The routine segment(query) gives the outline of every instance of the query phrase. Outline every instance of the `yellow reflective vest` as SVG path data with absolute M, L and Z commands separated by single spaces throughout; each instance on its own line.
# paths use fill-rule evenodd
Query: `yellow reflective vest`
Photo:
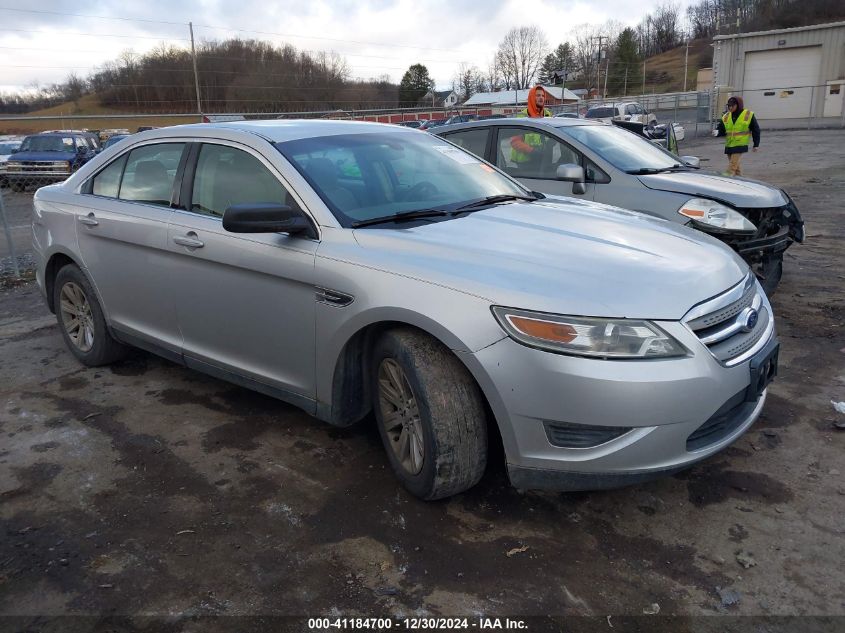
M 746 108 L 740 113 L 735 122 L 730 112 L 724 113 L 722 120 L 726 133 L 726 148 L 748 146 L 751 140 L 750 123 L 754 113 Z

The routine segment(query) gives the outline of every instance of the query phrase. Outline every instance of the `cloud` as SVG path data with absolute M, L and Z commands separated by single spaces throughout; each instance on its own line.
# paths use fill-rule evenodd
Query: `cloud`
M 187 6 L 168 0 L 148 0 L 142 2 L 48 0 L 37 5 L 41 13 L 0 10 L 0 49 L 6 54 L 1 83 L 11 87 L 62 81 L 72 71 L 85 76 L 97 65 L 114 59 L 128 47 L 141 54 L 164 42 L 187 47 L 188 21 L 194 22 L 197 40 L 223 39 L 234 36 L 266 40 L 278 44 L 289 43 L 300 49 L 335 51 L 345 56 L 355 77 L 368 78 L 387 74 L 396 82 L 412 63 L 425 63 L 440 89 L 449 87 L 459 63 L 464 62 L 486 68 L 504 34 L 514 26 L 537 24 L 544 30 L 551 47 L 567 39 L 572 28 L 583 23 L 601 24 L 610 18 L 633 26 L 658 4 L 656 0 L 649 7 L 626 0 L 563 3 L 558 0 L 428 0 L 424 3 L 417 0 L 278 0 L 270 3 L 256 0 L 206 0 Z M 57 15 L 50 12 L 96 16 Z

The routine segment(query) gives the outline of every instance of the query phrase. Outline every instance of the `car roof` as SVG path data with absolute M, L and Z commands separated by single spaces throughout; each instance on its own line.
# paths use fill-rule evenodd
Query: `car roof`
M 148 139 L 189 136 L 214 138 L 219 136 L 222 130 L 254 134 L 274 143 L 315 137 L 348 134 L 380 133 L 403 134 L 418 134 L 417 130 L 403 126 L 381 123 L 357 121 L 291 119 L 273 120 L 236 121 L 213 123 L 201 123 L 166 127 L 138 133 L 139 139 Z
M 590 120 L 559 117 L 529 118 L 530 117 L 512 117 L 508 118 L 487 119 L 478 121 L 473 121 L 446 125 L 436 128 L 438 134 L 443 132 L 461 129 L 469 129 L 494 126 L 520 125 L 524 127 L 551 128 L 564 128 L 573 126 L 596 125 L 601 126 L 610 124 L 603 122 Z

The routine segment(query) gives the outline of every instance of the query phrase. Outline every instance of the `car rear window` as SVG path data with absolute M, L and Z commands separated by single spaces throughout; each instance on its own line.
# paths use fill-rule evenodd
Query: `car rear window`
M 586 114 L 584 118 L 609 118 L 615 116 L 614 108 L 610 107 L 598 107 L 590 109 Z

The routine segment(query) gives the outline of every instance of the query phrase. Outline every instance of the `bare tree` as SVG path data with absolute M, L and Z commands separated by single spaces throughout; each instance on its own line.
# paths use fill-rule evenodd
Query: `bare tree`
M 480 71 L 476 66 L 467 64 L 466 62 L 461 62 L 457 72 L 453 80 L 453 88 L 463 102 L 468 99 L 477 92 L 483 91 L 484 87 L 484 79 Z
M 487 68 L 484 78 L 486 87 L 489 91 L 494 92 L 501 90 L 504 85 L 500 65 L 499 66 L 497 55 L 494 55 Z
M 544 34 L 537 26 L 526 26 L 511 29 L 500 43 L 497 52 L 497 60 L 502 72 L 506 88 L 528 88 L 536 76 L 548 50 L 548 44 Z

